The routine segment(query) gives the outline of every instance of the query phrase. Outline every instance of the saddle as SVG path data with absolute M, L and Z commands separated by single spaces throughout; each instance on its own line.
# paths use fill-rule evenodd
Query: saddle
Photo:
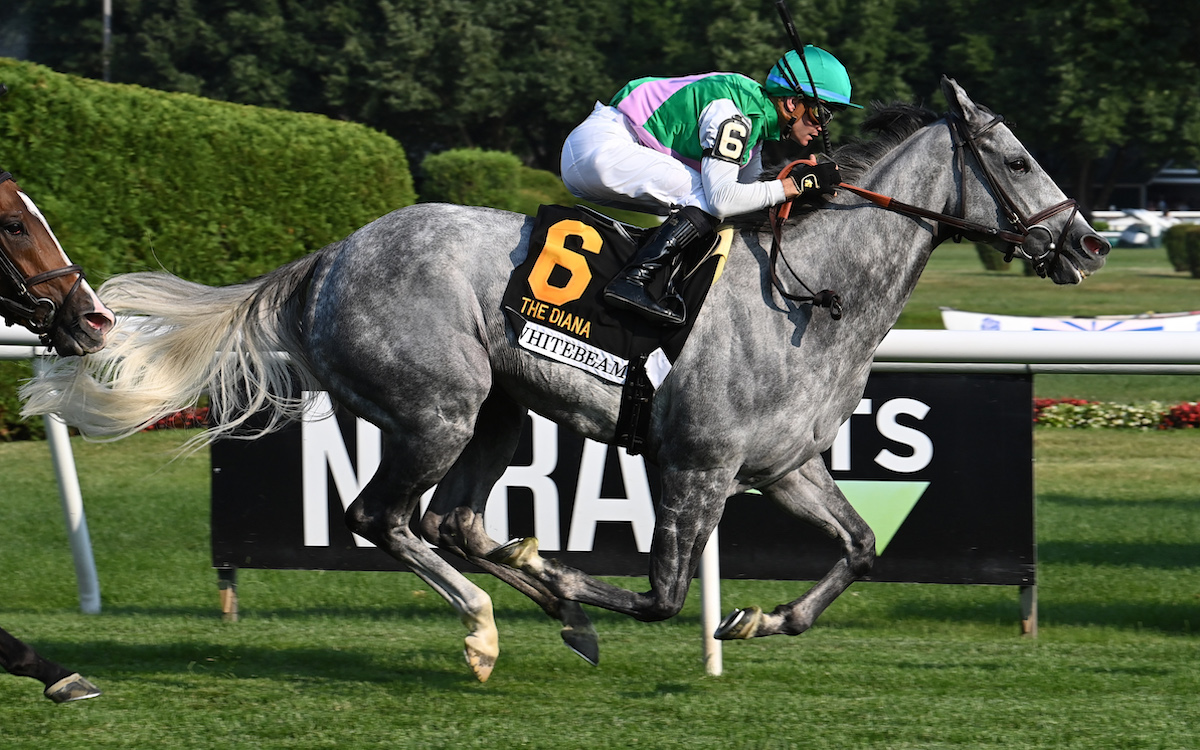
M 708 252 L 684 253 L 679 260 L 685 266 L 663 276 L 674 279 L 674 288 L 655 290 L 659 294 L 678 294 L 689 316 L 682 326 L 668 329 L 649 323 L 634 313 L 611 308 L 602 301 L 604 288 L 626 265 L 653 231 L 630 225 L 583 206 L 542 205 L 534 221 L 527 258 L 513 271 L 503 298 L 511 344 L 541 356 L 583 370 L 607 382 L 624 386 L 616 443 L 635 456 L 639 452 L 649 426 L 651 399 L 685 344 L 696 315 L 723 267 L 733 229 L 721 230 Z

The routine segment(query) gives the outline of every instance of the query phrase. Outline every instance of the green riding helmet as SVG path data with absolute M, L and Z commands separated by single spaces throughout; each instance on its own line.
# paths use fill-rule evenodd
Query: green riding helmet
M 846 107 L 863 108 L 850 101 L 851 85 L 847 71 L 840 61 L 830 53 L 812 45 L 805 45 L 804 50 L 808 73 L 796 50 L 788 51 L 769 71 L 764 87 L 769 96 L 788 97 L 798 95 L 816 98 L 839 108 Z

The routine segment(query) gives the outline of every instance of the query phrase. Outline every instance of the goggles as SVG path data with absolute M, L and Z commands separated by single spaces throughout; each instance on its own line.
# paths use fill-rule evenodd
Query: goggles
M 820 127 L 825 128 L 833 120 L 835 115 L 841 108 L 835 108 L 835 106 L 821 100 L 803 97 L 801 106 L 811 122 Z

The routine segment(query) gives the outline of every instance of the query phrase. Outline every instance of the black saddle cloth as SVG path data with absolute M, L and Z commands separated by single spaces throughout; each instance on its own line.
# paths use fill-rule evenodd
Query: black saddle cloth
M 697 266 L 675 274 L 676 289 L 683 299 L 689 316 L 683 327 L 665 328 L 649 322 L 634 313 L 608 307 L 602 300 L 605 285 L 630 262 L 640 243 L 653 232 L 616 221 L 585 207 L 542 205 L 535 220 L 527 258 L 514 270 L 503 298 L 513 344 L 589 372 L 611 383 L 625 383 L 630 366 L 661 348 L 669 361 L 674 362 L 685 344 L 695 317 L 711 286 L 719 258 L 712 256 L 700 260 Z M 701 253 L 688 251 L 694 262 Z M 664 288 L 650 290 L 661 296 Z

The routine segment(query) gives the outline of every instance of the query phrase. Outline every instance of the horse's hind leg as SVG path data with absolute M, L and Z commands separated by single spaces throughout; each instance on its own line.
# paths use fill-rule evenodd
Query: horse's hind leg
M 498 638 L 490 597 L 430 549 L 410 527 L 421 494 L 437 481 L 461 448 L 461 444 L 449 445 L 445 434 L 440 441 L 428 433 L 423 433 L 423 438 L 406 441 L 385 437 L 379 469 L 345 513 L 347 526 L 405 564 L 453 606 L 469 631 L 465 641 L 465 656 L 476 677 L 482 682 L 488 679 L 499 653 Z
M 523 572 L 488 560 L 485 555 L 499 545 L 487 534 L 484 524 L 485 506 L 491 489 L 507 468 L 518 445 L 527 409 L 501 394 L 493 392 L 483 404 L 476 422 L 475 434 L 449 472 L 439 483 L 432 501 L 421 522 L 422 534 L 428 541 L 473 563 L 522 592 L 536 603 L 551 617 L 562 622 L 561 635 L 566 645 L 590 663 L 596 666 L 599 658 L 598 638 L 586 614 L 578 603 L 555 596 L 539 582 Z
M 698 568 L 701 554 L 720 518 L 733 479 L 731 470 L 722 469 L 681 471 L 664 469 L 662 473 L 663 497 L 658 507 L 649 565 L 650 591 L 636 593 L 594 578 L 557 560 L 539 556 L 535 539 L 514 540 L 490 552 L 488 558 L 531 574 L 556 595 L 629 615 L 643 621 L 663 620 L 676 615 L 683 606 L 689 586 Z
M 33 678 L 45 684 L 44 695 L 51 700 L 59 703 L 79 700 L 100 696 L 101 692 L 96 686 L 81 676 L 41 656 L 31 647 L 0 628 L 0 667 L 14 675 Z
M 829 536 L 840 540 L 845 553 L 827 574 L 801 597 L 766 614 L 756 607 L 734 610 L 718 627 L 716 637 L 722 639 L 740 639 L 776 634 L 798 635 L 809 629 L 822 612 L 855 580 L 869 571 L 875 559 L 875 537 L 870 528 L 853 508 L 834 482 L 821 458 L 817 457 L 762 491 L 766 495 L 794 515 L 816 525 Z

